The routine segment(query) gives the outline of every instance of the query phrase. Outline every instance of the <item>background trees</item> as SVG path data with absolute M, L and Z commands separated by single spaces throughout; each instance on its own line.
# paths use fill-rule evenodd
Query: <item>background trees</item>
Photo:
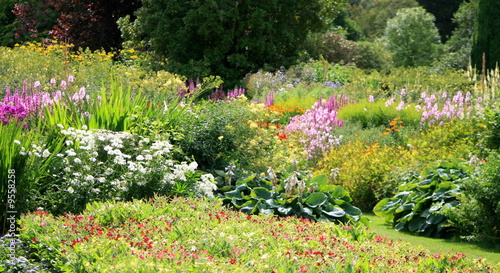
M 15 0 L 5 0 L 0 2 L 0 46 L 11 46 L 14 42 L 14 28 L 13 23 L 15 19 L 14 15 L 11 11 L 14 5 Z
M 121 17 L 131 14 L 141 6 L 141 0 L 101 0 L 95 1 L 73 0 L 30 0 L 17 5 L 13 7 L 16 18 L 16 37 L 22 41 L 50 37 L 73 44 L 77 47 L 84 48 L 89 48 L 93 50 L 100 49 L 110 50 L 121 46 L 121 36 L 116 21 Z
M 486 61 L 485 65 L 487 69 L 494 69 L 500 60 L 500 36 L 498 32 L 500 28 L 500 22 L 498 19 L 498 12 L 500 9 L 500 2 L 496 0 L 479 0 L 474 36 L 471 58 L 472 60 L 472 65 L 478 69 L 481 69 L 483 63 L 482 58 L 484 52 Z
M 151 39 L 153 49 L 160 55 L 168 59 L 167 70 L 193 78 L 210 75 L 220 75 L 231 85 L 240 80 L 246 74 L 262 68 L 272 69 L 290 65 L 296 60 L 301 46 L 309 33 L 321 30 L 325 25 L 323 18 L 331 18 L 328 14 L 332 12 L 331 4 L 337 1 L 329 1 L 329 6 L 322 5 L 324 1 L 316 0 L 299 0 L 295 1 L 273 0 L 244 1 L 227 0 L 213 1 L 143 0 L 143 6 L 138 12 L 138 20 L 143 32 Z
M 434 16 L 420 7 L 410 8 L 400 10 L 394 18 L 389 20 L 386 27 L 383 38 L 385 40 L 387 47 L 394 55 L 393 59 L 396 66 L 423 66 L 432 64 L 433 60 L 436 56 L 439 42 L 440 43 L 438 31 L 434 23 Z

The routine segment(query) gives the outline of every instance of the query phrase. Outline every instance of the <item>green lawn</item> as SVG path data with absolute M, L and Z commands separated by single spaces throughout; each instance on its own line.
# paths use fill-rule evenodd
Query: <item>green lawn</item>
M 371 222 L 370 229 L 371 230 L 378 235 L 391 240 L 399 240 L 407 242 L 416 247 L 421 246 L 433 253 L 462 253 L 473 259 L 484 258 L 493 263 L 500 264 L 500 246 L 496 250 L 483 248 L 478 245 L 446 239 L 436 239 L 423 237 L 412 235 L 394 230 L 391 225 L 385 222 L 383 218 L 377 216 L 372 213 L 365 213 L 364 215 L 369 218 Z

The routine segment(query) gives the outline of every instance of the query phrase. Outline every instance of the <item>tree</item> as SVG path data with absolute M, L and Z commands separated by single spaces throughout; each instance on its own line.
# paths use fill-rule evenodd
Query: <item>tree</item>
M 452 35 L 446 42 L 443 56 L 440 56 L 440 63 L 438 63 L 438 67 L 443 69 L 447 68 L 460 69 L 466 69 L 470 64 L 471 51 L 473 40 L 474 26 L 475 24 L 478 0 L 471 0 L 462 3 L 457 11 L 454 15 L 453 21 L 457 26 L 453 31 Z
M 486 61 L 485 65 L 486 69 L 494 69 L 500 61 L 500 36 L 498 32 L 500 28 L 500 22 L 498 19 L 498 12 L 500 9 L 500 2 L 497 0 L 479 0 L 473 42 L 471 57 L 473 66 L 478 69 L 481 69 L 483 64 L 483 53 Z
M 73 44 L 78 48 L 89 48 L 92 50 L 101 49 L 110 50 L 121 46 L 121 35 L 116 22 L 120 17 L 133 14 L 141 5 L 141 0 L 96 0 L 92 1 L 78 0 L 32 0 L 16 5 L 17 27 L 17 38 L 24 40 L 28 40 L 31 38 L 48 37 L 50 36 L 62 41 Z
M 364 1 L 351 5 L 350 11 L 351 17 L 358 25 L 363 35 L 369 40 L 373 40 L 382 36 L 388 20 L 393 18 L 399 9 L 406 8 L 417 7 L 418 5 L 417 0 L 370 0 L 368 1 Z
M 446 42 L 452 33 L 456 26 L 456 24 L 453 20 L 453 15 L 458 9 L 460 5 L 465 0 L 417 0 L 420 5 L 426 9 L 426 11 L 434 15 L 436 19 L 435 24 L 439 31 L 442 41 Z
M 325 24 L 322 18 L 327 18 L 326 14 L 331 11 L 331 3 L 337 1 L 313 0 L 297 0 L 293 1 L 277 0 L 258 0 L 254 1 L 242 0 L 197 0 L 193 1 L 183 0 L 143 0 L 143 6 L 138 12 L 138 23 L 142 28 L 142 32 L 149 36 L 153 48 L 156 53 L 168 59 L 167 68 L 171 71 L 191 78 L 215 75 L 222 76 L 227 86 L 236 84 L 247 74 L 262 68 L 272 69 L 293 64 L 301 47 L 309 32 L 320 31 Z M 324 2 L 330 4 L 325 12 Z
M 386 43 L 387 49 L 394 54 L 393 58 L 395 66 L 426 66 L 432 64 L 437 53 L 438 47 L 440 43 L 438 30 L 434 24 L 434 16 L 420 7 L 410 8 L 400 10 L 394 18 L 388 21 L 383 38 Z
M 0 1 L 0 46 L 9 46 L 13 45 L 14 41 L 14 28 L 13 24 L 15 17 L 12 11 L 14 7 L 16 0 L 8 0 L 4 1 Z

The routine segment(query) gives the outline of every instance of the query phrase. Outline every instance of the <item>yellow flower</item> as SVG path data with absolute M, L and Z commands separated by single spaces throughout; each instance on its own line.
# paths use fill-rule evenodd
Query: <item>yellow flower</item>
M 132 59 L 135 59 L 139 57 L 135 55 L 133 55 L 129 57 Z
M 224 137 L 225 136 L 220 136 L 219 135 L 218 140 L 222 140 Z

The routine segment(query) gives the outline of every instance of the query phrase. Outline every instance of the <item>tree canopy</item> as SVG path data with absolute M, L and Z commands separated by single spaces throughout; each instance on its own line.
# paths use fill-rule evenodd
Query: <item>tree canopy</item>
M 297 0 L 293 1 L 277 0 L 258 0 L 254 1 L 240 0 L 143 0 L 143 6 L 138 12 L 138 21 L 144 33 L 149 36 L 154 51 L 167 59 L 168 70 L 193 78 L 211 75 L 219 75 L 230 85 L 241 79 L 246 73 L 250 73 L 262 68 L 276 68 L 292 64 L 296 58 L 301 46 L 310 32 L 319 31 L 325 26 L 325 19 L 331 17 L 333 1 L 315 0 Z
M 471 57 L 472 61 L 472 65 L 478 69 L 481 69 L 483 65 L 483 53 L 485 56 L 485 67 L 488 69 L 495 69 L 500 61 L 500 22 L 498 19 L 498 12 L 500 9 L 500 2 L 497 0 L 479 0 L 477 12 Z

